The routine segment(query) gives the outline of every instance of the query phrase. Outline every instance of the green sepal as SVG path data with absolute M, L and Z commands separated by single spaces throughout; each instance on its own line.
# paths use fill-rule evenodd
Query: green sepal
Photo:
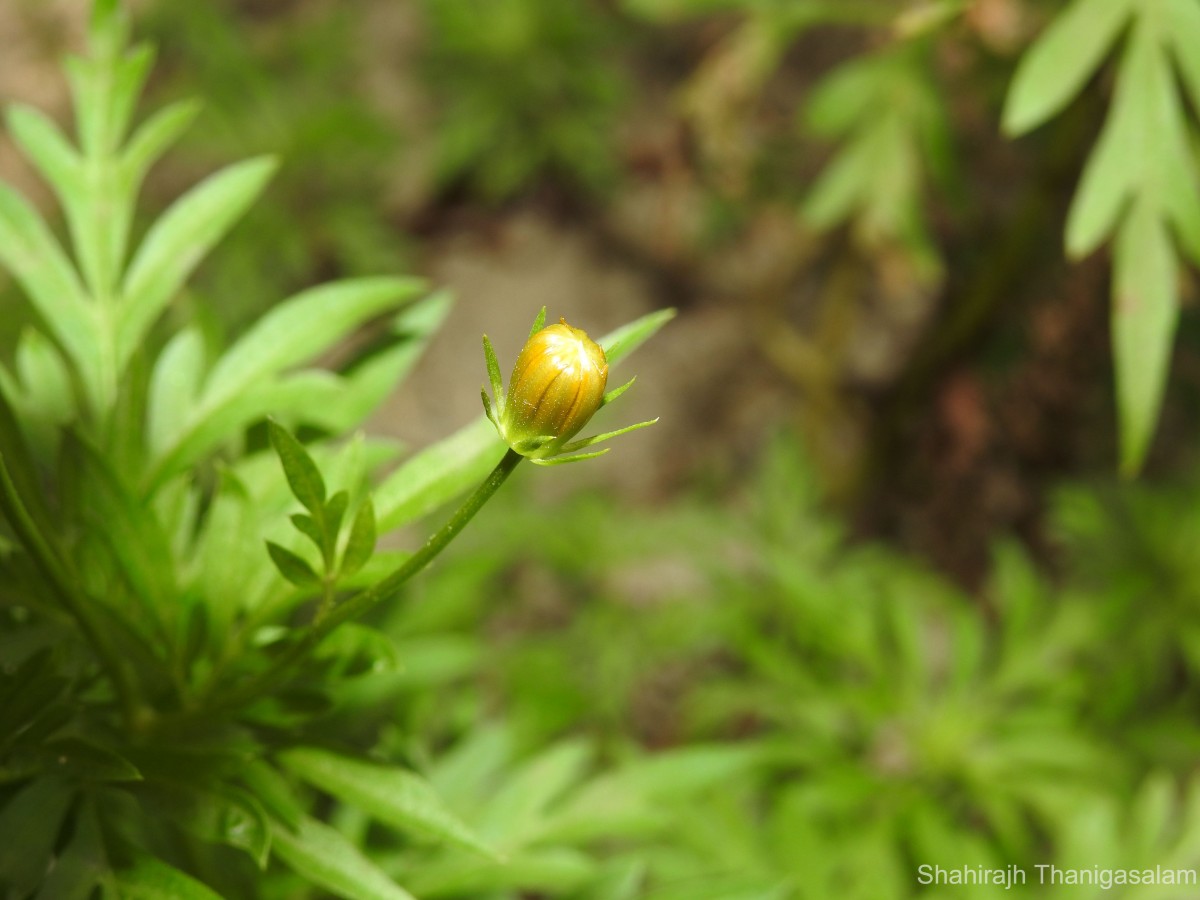
M 573 463 L 595 458 L 608 453 L 611 448 L 606 448 L 602 450 L 589 453 L 566 456 L 559 456 L 542 459 L 530 459 L 532 463 L 542 466 L 549 466 Z
M 483 343 L 489 380 L 496 405 L 498 414 L 503 412 L 503 387 L 499 364 L 493 347 L 486 333 L 483 337 Z
M 641 422 L 613 431 L 604 433 L 567 444 L 562 447 L 562 452 L 571 452 L 624 434 L 629 432 L 655 424 L 660 419 L 655 419 Z
M 605 394 L 600 405 L 602 407 L 614 401 L 630 388 L 636 380 L 636 376 L 619 387 Z
M 547 310 L 545 306 L 543 306 L 535 319 L 530 331 L 529 336 L 531 338 L 541 330 L 544 328 Z

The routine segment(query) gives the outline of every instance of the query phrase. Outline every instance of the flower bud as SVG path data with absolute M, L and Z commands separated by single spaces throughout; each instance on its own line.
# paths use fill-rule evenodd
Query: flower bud
M 608 367 L 603 349 L 589 338 L 583 330 L 570 327 L 563 319 L 559 324 L 548 326 L 532 335 L 519 355 L 510 380 L 500 419 L 500 430 L 511 448 L 528 457 L 543 458 L 555 455 L 566 442 L 584 427 L 604 401 Z
M 657 418 L 579 440 L 571 441 L 600 407 L 614 401 L 632 385 L 634 379 L 605 394 L 608 366 L 605 351 L 579 329 L 572 328 L 561 318 L 559 324 L 543 328 L 545 308 L 536 319 L 528 340 L 519 357 L 504 395 L 498 360 L 487 336 L 482 337 L 492 398 L 485 388 L 481 393 L 485 414 L 512 451 L 542 466 L 577 462 L 603 455 L 608 449 L 583 453 L 575 452 L 655 423 Z

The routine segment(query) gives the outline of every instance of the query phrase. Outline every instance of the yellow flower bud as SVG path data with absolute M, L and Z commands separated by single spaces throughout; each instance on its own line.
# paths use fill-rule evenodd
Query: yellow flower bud
M 501 428 L 508 443 L 518 452 L 532 458 L 543 458 L 555 455 L 567 441 L 584 427 L 602 403 L 607 382 L 608 367 L 604 352 L 583 330 L 574 328 L 561 319 L 558 324 L 541 329 L 529 339 L 519 356 L 511 376 L 501 419 Z
M 490 341 L 484 335 L 483 344 L 494 404 L 486 389 L 481 392 L 485 412 L 511 450 L 540 465 L 554 465 L 595 458 L 608 450 L 579 454 L 574 452 L 652 424 L 657 420 L 642 422 L 613 431 L 568 443 L 588 422 L 600 407 L 614 400 L 632 385 L 631 381 L 606 394 L 608 367 L 605 351 L 582 330 L 570 327 L 562 318 L 559 324 L 543 328 L 544 308 L 535 321 L 531 334 L 514 367 L 507 393 L 503 394 L 499 365 Z

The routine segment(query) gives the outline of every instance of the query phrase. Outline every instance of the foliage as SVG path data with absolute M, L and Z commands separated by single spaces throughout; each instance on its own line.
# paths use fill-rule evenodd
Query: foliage
M 446 314 L 448 300 L 412 278 L 361 278 L 309 288 L 275 306 L 224 350 L 193 320 L 169 334 L 158 322 L 201 261 L 262 192 L 276 164 L 267 157 L 230 165 L 192 187 L 135 239 L 134 210 L 143 177 L 193 117 L 192 104 L 170 105 L 130 128 L 152 55 L 143 47 L 127 48 L 127 22 L 113 1 L 96 4 L 86 55 L 68 62 L 78 146 L 38 110 L 16 106 L 7 113 L 10 133 L 56 194 L 65 215 L 71 254 L 29 202 L 7 186 L 0 188 L 0 259 L 24 290 L 34 314 L 21 336 L 12 370 L 0 366 L 0 623 L 0 884 L 6 897 L 111 897 L 303 896 L 321 888 L 352 899 L 411 897 L 378 861 L 322 815 L 321 796 L 336 797 L 388 831 L 397 850 L 450 843 L 492 862 L 498 849 L 455 813 L 429 781 L 396 754 L 368 759 L 370 747 L 337 741 L 325 724 L 356 677 L 397 666 L 396 646 L 387 634 L 347 619 L 386 599 L 440 547 L 431 542 L 415 553 L 375 550 L 377 528 L 393 529 L 453 498 L 495 464 L 501 449 L 483 420 L 399 466 L 371 495 L 368 485 L 397 448 L 351 432 L 405 375 Z M 303 367 L 369 323 L 375 335 L 339 371 Z M 651 335 L 667 318 L 656 314 L 618 331 L 614 363 Z M 439 534 L 451 538 L 489 494 L 482 487 Z M 511 468 L 499 466 L 484 486 L 493 491 Z M 306 447 L 292 435 L 299 427 L 318 437 Z
M 459 561 L 421 584 L 422 603 L 400 608 L 385 628 L 430 664 L 402 715 L 452 735 L 470 732 L 482 709 L 502 706 L 522 747 L 542 748 L 564 733 L 594 733 L 616 759 L 628 753 L 629 736 L 686 749 L 717 740 L 746 752 L 725 775 L 659 802 L 673 825 L 609 853 L 639 871 L 634 897 L 771 897 L 1054 896 L 1064 888 L 1038 884 L 1036 865 L 1194 868 L 1200 860 L 1192 764 L 1200 735 L 1187 712 L 1198 685 L 1194 660 L 1196 491 L 1104 486 L 1064 490 L 1054 516 L 1064 555 L 1061 579 L 1051 580 L 1014 543 L 997 546 L 992 580 L 977 599 L 884 546 L 852 543 L 836 518 L 820 510 L 811 469 L 791 441 L 780 440 L 764 464 L 753 492 L 732 505 L 705 501 L 642 514 L 587 496 L 570 504 L 554 537 L 531 547 L 514 527 L 510 544 L 470 539 L 456 550 Z M 922 863 L 948 868 L 1017 865 L 1033 880 L 1009 892 L 979 887 L 953 893 L 921 892 L 915 868 Z M 570 548 L 614 517 L 625 527 L 602 537 L 595 557 L 582 557 Z M 508 522 L 544 518 L 545 511 L 508 503 L 487 512 Z M 639 570 L 660 573 L 649 596 L 633 591 Z M 1144 896 L 1137 889 L 1114 887 L 1095 896 Z M 429 690 L 452 692 L 453 703 L 415 695 Z
M 430 34 L 426 61 L 428 81 L 439 100 L 438 176 L 441 183 L 467 182 L 487 199 L 502 200 L 527 186 L 536 176 L 552 175 L 594 190 L 613 177 L 611 138 L 617 108 L 628 87 L 611 57 L 619 50 L 616 25 L 590 2 L 565 4 L 552 0 L 519 0 L 503 3 L 475 0 L 425 0 L 422 4 Z
M 1200 8 L 1187 0 L 1152 0 L 1146 3 L 1123 0 L 1077 0 L 1063 11 L 1024 56 L 1010 89 L 1004 113 L 1004 126 L 1010 134 L 1024 133 L 1055 115 L 1080 91 L 1121 36 L 1126 35 L 1109 114 L 1087 162 L 1067 221 L 1066 248 L 1071 257 L 1081 258 L 1095 251 L 1107 238 L 1113 238 L 1113 348 L 1117 378 L 1117 400 L 1121 418 L 1122 467 L 1130 473 L 1139 470 L 1153 434 L 1169 370 L 1171 347 L 1178 321 L 1180 253 L 1200 261 L 1200 195 L 1193 148 L 1194 124 L 1186 113 L 1185 98 L 1200 104 L 1200 71 L 1193 51 L 1200 36 Z

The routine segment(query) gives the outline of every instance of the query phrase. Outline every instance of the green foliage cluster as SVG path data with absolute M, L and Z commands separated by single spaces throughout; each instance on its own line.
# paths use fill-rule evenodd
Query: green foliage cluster
M 536 749 L 560 734 L 587 732 L 616 760 L 630 753 L 629 735 L 679 748 L 739 748 L 741 760 L 666 752 L 679 777 L 697 778 L 706 765 L 732 766 L 719 778 L 661 802 L 671 828 L 618 851 L 641 873 L 629 897 L 677 898 L 1100 897 L 1189 896 L 1193 888 L 1069 888 L 1037 884 L 1037 866 L 1195 869 L 1200 862 L 1200 789 L 1193 777 L 1200 732 L 1190 712 L 1200 687 L 1196 664 L 1196 488 L 1079 487 L 1063 491 L 1055 502 L 1054 529 L 1063 552 L 1061 576 L 1048 579 L 1014 543 L 996 547 L 992 580 L 976 598 L 884 546 L 852 544 L 837 520 L 820 511 L 811 469 L 791 441 L 780 441 L 736 513 L 710 502 L 642 515 L 587 497 L 558 512 L 556 535 L 531 547 L 513 526 L 511 542 L 469 540 L 456 564 L 421 583 L 422 602 L 390 620 L 403 653 L 430 663 L 419 677 L 449 689 L 446 705 L 427 698 L 405 707 L 409 721 L 453 733 L 470 733 L 483 708 L 500 705 L 519 744 Z M 916 881 L 921 863 L 946 868 L 1019 866 L 1031 876 L 1025 886 L 923 889 Z M 641 596 L 631 588 L 641 571 L 676 572 L 677 588 Z M 544 517 L 545 511 L 499 504 L 486 514 L 508 522 Z M 570 550 L 590 540 L 601 563 Z M 616 517 L 623 529 L 595 538 Z
M 518 843 L 469 826 L 405 757 L 338 740 L 327 719 L 358 676 L 396 667 L 398 657 L 389 635 L 349 619 L 396 594 L 396 587 L 442 547 L 432 541 L 416 553 L 375 550 L 377 529 L 395 529 L 445 503 L 485 476 L 504 452 L 485 419 L 406 461 L 369 492 L 380 467 L 396 460 L 399 448 L 350 433 L 405 375 L 446 313 L 448 300 L 409 278 L 362 278 L 309 288 L 275 306 L 226 349 L 216 345 L 197 322 L 159 331 L 158 322 L 202 259 L 261 193 L 275 166 L 267 157 L 227 166 L 187 191 L 141 234 L 134 234 L 134 208 L 144 174 L 192 119 L 193 104 L 170 105 L 130 128 L 152 54 L 127 46 L 128 22 L 111 1 L 96 4 L 86 55 L 69 61 L 77 146 L 44 114 L 18 105 L 7 112 L 8 131 L 55 193 L 65 216 L 70 253 L 41 215 L 17 192 L 0 185 L 0 256 L 32 306 L 10 368 L 0 370 L 0 887 L 15 898 L 291 896 L 322 889 L 353 898 L 409 898 L 410 866 L 391 866 L 320 816 L 321 796 L 338 797 L 395 835 L 389 850 L 406 858 L 432 855 L 420 878 L 462 877 L 461 862 L 436 863 L 445 846 L 461 847 L 491 878 Z M 369 323 L 375 336 L 336 372 L 304 366 Z M 646 340 L 670 315 L 654 315 L 608 336 L 612 364 Z M 468 504 L 440 534 L 447 541 L 475 510 Z M 302 427 L 317 437 L 306 448 L 290 432 Z M 503 824 L 514 817 L 508 803 L 496 814 Z
M 0 260 L 27 296 L 26 325 L 0 383 L 0 893 L 13 898 L 495 898 L 730 900 L 1000 896 L 1000 890 L 921 890 L 916 865 L 1200 867 L 1200 787 L 1194 780 L 1200 639 L 1197 489 L 1077 488 L 1059 496 L 1055 521 L 1064 552 L 1062 575 L 1049 579 L 1014 545 L 997 547 L 992 581 L 976 598 L 885 547 L 855 545 L 818 503 L 814 476 L 792 444 L 780 441 L 739 507 L 698 500 L 663 513 L 634 513 L 592 496 L 553 510 L 499 499 L 447 565 L 400 589 L 394 580 L 425 553 L 375 547 L 377 534 L 416 523 L 485 478 L 505 451 L 485 418 L 402 461 L 398 447 L 351 432 L 408 371 L 445 316 L 448 300 L 412 278 L 358 278 L 304 290 L 275 306 L 226 348 L 199 316 L 173 328 L 166 314 L 206 255 L 260 196 L 276 166 L 268 157 L 231 165 L 202 180 L 142 230 L 134 208 L 145 173 L 190 122 L 196 108 L 176 103 L 133 125 L 150 53 L 126 46 L 126 24 L 111 2 L 98 3 L 87 55 L 70 62 L 76 142 L 35 109 L 10 108 L 7 129 L 59 198 L 66 229 L 61 236 L 16 192 L 0 185 Z M 920 246 L 918 157 L 945 137 L 921 42 L 946 19 L 931 14 L 903 48 L 846 64 L 812 99 L 810 124 L 848 143 L 814 190 L 807 212 L 822 226 L 860 215 Z M 1190 18 L 1183 5 L 1079 1 L 1043 40 L 1081 49 L 1082 8 L 1090 47 L 1081 60 L 1035 47 L 1014 86 L 1007 123 L 1016 130 L 1054 114 L 1132 22 L 1121 91 L 1177 90 L 1168 67 L 1189 68 L 1158 14 Z M 1188 234 L 1191 194 L 1169 191 L 1158 168 L 1122 168 L 1114 201 L 1110 155 L 1131 152 L 1129 119 L 1177 137 L 1182 118 L 1152 116 L 1120 92 L 1101 140 L 1077 201 L 1084 234 L 1148 252 L 1125 265 L 1175 269 L 1173 228 Z M 790 37 L 825 15 L 872 22 L 879 5 L 640 1 L 629 9 L 656 16 L 747 10 Z M 534 20 L 584 40 L 569 5 L 531 3 L 493 38 L 511 50 Z M 603 339 L 614 365 L 665 323 L 659 313 Z M 365 325 L 373 338 L 336 372 L 306 366 Z M 510 191 L 534 169 L 514 162 L 491 191 Z M 1172 892 L 1101 888 L 1077 896 L 1139 898 Z M 854 162 L 892 168 L 864 192 Z M 1176 169 L 1188 160 L 1175 138 L 1153 144 Z M 1005 895 L 1060 896 L 1033 883 Z M 1037 86 L 1062 79 L 1051 100 Z

